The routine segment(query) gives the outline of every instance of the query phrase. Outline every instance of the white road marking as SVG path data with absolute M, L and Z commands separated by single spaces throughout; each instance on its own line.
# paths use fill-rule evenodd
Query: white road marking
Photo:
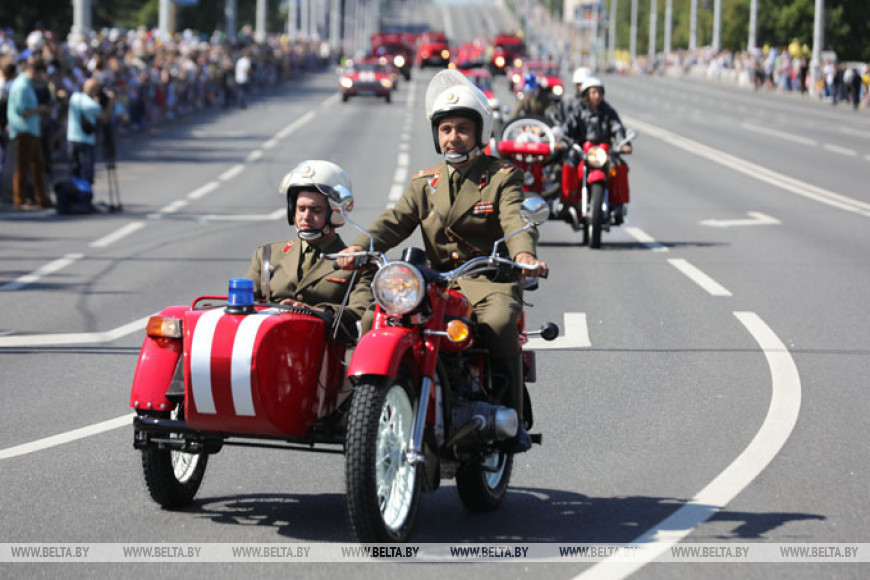
M 529 339 L 525 349 L 532 350 L 559 350 L 583 348 L 587 348 L 591 347 L 591 343 L 588 332 L 586 313 L 580 312 L 567 312 L 563 314 L 563 326 L 560 330 L 560 336 L 552 341 L 546 341 L 539 337 L 533 337 Z
M 219 181 L 227 181 L 237 176 L 244 171 L 245 167 L 243 164 L 236 164 L 218 176 Z
M 278 139 L 272 138 L 261 144 L 261 148 L 266 150 L 274 148 L 278 143 Z
M 150 315 L 107 331 L 86 333 L 49 334 L 14 336 L 0 336 L 0 348 L 31 347 L 51 346 L 77 344 L 87 344 L 111 342 L 135 332 L 144 331 Z
M 85 256 L 79 253 L 72 253 L 49 263 L 28 274 L 22 276 L 13 281 L 0 286 L 0 291 L 11 291 L 18 290 L 41 279 L 46 276 L 55 273 L 77 261 Z
M 785 140 L 809 146 L 818 146 L 818 142 L 812 139 L 807 138 L 779 131 L 761 126 L 754 125 L 747 123 L 743 123 L 741 127 L 755 132 L 779 138 Z
M 408 168 L 410 161 L 410 156 L 406 153 L 399 153 L 397 158 L 397 162 L 398 166 Z
M 698 222 L 702 225 L 722 228 L 738 226 L 774 225 L 782 224 L 780 220 L 759 212 L 746 212 L 750 219 L 734 219 L 732 220 L 708 219 Z
M 251 163 L 255 162 L 260 159 L 263 155 L 263 151 L 259 149 L 251 152 L 248 155 L 245 159 L 244 163 Z
M 389 202 L 394 202 L 398 201 L 401 197 L 404 191 L 404 186 L 400 183 L 394 183 L 391 187 L 388 199 Z
M 668 252 L 669 249 L 657 241 L 651 236 L 639 228 L 635 227 L 626 227 L 625 231 L 636 240 L 652 251 L 661 252 Z
M 201 198 L 218 189 L 220 185 L 217 181 L 207 182 L 206 184 L 187 194 L 187 198 L 191 200 L 196 200 Z
M 0 450 L 0 460 L 12 458 L 42 450 L 125 426 L 132 426 L 132 419 L 134 415 L 130 414 L 112 419 L 28 443 Z
M 398 166 L 395 172 L 393 181 L 397 184 L 404 184 L 408 177 L 408 166 Z
M 214 221 L 231 222 L 247 222 L 270 221 L 280 219 L 286 215 L 286 209 L 280 208 L 266 214 L 223 215 L 210 214 L 199 216 L 194 216 L 197 221 L 205 223 Z
M 706 291 L 713 296 L 732 296 L 732 293 L 726 289 L 702 271 L 684 259 L 667 259 L 671 264 Z
M 284 128 L 275 135 L 275 138 L 282 140 L 304 125 L 309 122 L 315 117 L 314 111 L 310 111 Z
M 787 348 L 771 329 L 754 312 L 733 312 L 759 345 L 767 361 L 771 377 L 771 396 L 767 414 L 763 423 L 748 446 L 734 459 L 730 465 L 690 500 L 667 518 L 627 544 L 639 548 L 636 561 L 623 562 L 607 559 L 594 565 L 575 578 L 585 580 L 603 578 L 612 580 L 626 578 L 661 555 L 723 509 L 761 473 L 777 455 L 788 439 L 798 419 L 802 394 L 800 378 L 795 364 Z
M 136 221 L 127 224 L 107 235 L 90 243 L 89 247 L 100 248 L 106 247 L 135 232 L 144 227 L 145 222 L 141 221 Z
M 633 118 L 626 118 L 626 123 L 636 126 L 640 130 L 674 146 L 736 171 L 794 194 L 840 209 L 870 218 L 870 204 L 802 181 L 705 145 L 699 142 L 683 137 L 671 132 Z
M 829 151 L 841 154 L 848 156 L 853 156 L 853 157 L 858 155 L 857 151 L 847 148 L 832 144 L 826 144 L 823 144 L 823 148 Z

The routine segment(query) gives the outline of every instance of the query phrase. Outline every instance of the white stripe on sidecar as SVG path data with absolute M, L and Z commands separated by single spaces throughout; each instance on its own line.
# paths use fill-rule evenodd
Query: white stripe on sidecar
M 216 414 L 216 410 L 212 391 L 211 372 L 211 355 L 216 325 L 224 313 L 223 308 L 216 308 L 201 315 L 194 330 L 191 346 L 191 390 L 197 412 L 201 414 Z
M 252 384 L 251 380 L 254 343 L 260 326 L 269 317 L 265 316 L 248 316 L 239 324 L 233 345 L 231 368 L 231 385 L 234 408 L 237 415 L 255 416 L 252 394 Z

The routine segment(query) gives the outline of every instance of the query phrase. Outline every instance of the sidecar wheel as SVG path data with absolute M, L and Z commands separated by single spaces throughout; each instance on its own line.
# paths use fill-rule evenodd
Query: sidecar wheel
M 152 498 L 164 508 L 173 509 L 190 505 L 202 482 L 209 455 L 205 453 L 194 454 L 171 450 L 151 447 L 142 451 L 142 464 L 146 485 Z M 184 419 L 184 404 L 180 403 L 170 415 L 171 419 Z
M 590 248 L 597 249 L 601 247 L 601 238 L 603 223 L 603 210 L 602 206 L 604 198 L 604 183 L 598 182 L 589 186 L 590 194 L 590 210 L 588 214 L 589 244 Z
M 348 426 L 346 450 L 346 482 L 350 523 L 360 543 L 402 542 L 407 538 L 413 525 L 419 503 L 420 489 L 417 467 L 408 463 L 405 452 L 410 438 L 414 417 L 414 396 L 406 381 L 395 380 L 383 386 L 374 381 L 364 380 L 356 386 L 353 393 Z
M 482 465 L 464 464 L 458 470 L 456 476 L 457 489 L 461 500 L 466 509 L 472 512 L 492 511 L 499 508 L 507 492 L 512 471 L 513 459 L 513 454 L 498 451 L 491 454 L 485 458 Z

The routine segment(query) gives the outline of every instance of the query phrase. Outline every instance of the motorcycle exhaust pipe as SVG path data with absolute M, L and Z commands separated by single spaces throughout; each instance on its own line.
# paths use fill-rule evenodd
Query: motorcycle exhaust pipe
M 516 437 L 519 425 L 518 417 L 515 409 L 481 402 L 461 405 L 453 410 L 453 425 L 462 425 L 446 444 L 448 448 L 473 435 L 478 442 L 500 441 Z

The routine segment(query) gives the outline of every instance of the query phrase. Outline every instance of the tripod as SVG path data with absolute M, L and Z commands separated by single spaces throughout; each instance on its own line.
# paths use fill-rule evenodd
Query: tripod
M 105 163 L 109 192 L 109 203 L 108 207 L 110 212 L 118 212 L 123 211 L 122 205 L 120 199 L 120 187 L 116 169 L 116 154 L 115 141 L 113 129 L 111 122 L 104 124 L 103 139 L 103 144 Z

